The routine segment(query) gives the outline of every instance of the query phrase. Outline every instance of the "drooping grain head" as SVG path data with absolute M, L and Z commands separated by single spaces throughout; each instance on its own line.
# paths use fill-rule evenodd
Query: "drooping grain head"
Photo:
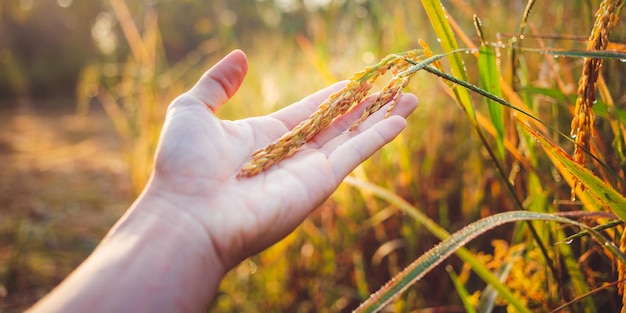
M 362 101 L 368 94 L 374 82 L 388 71 L 396 73 L 406 68 L 409 64 L 405 59 L 417 60 L 420 56 L 417 49 L 403 53 L 390 55 L 384 58 L 378 63 L 352 75 L 347 86 L 333 94 L 320 105 L 317 111 L 311 115 L 286 134 L 264 148 L 258 150 L 251 155 L 251 160 L 242 167 L 238 175 L 239 178 L 253 176 L 269 168 L 281 160 L 290 156 L 323 129 L 327 127 L 334 119 L 344 114 L 354 105 Z M 388 102 L 396 100 L 402 87 L 398 88 L 394 84 L 393 91 L 384 90 L 378 98 L 377 105 L 378 109 Z M 401 85 L 405 86 L 408 81 L 408 76 Z M 369 114 L 373 113 L 373 108 L 368 108 Z
M 349 129 L 351 131 L 355 130 L 357 127 L 371 115 L 387 104 L 389 105 L 385 118 L 389 116 L 395 105 L 400 95 L 402 90 L 408 83 L 411 76 L 406 76 L 402 77 L 394 76 L 383 90 L 377 95 L 363 112 L 360 118 L 351 125 Z
M 603 63 L 603 59 L 586 58 L 584 62 L 582 75 L 580 79 L 577 93 L 578 97 L 576 102 L 574 114 L 571 124 L 571 136 L 575 138 L 576 145 L 574 152 L 574 159 L 579 163 L 585 165 L 587 162 L 587 151 L 590 151 L 590 138 L 595 135 L 594 121 L 595 117 L 592 107 L 596 99 L 596 89 L 601 67 Z M 624 0 L 604 0 L 597 11 L 594 26 L 588 40 L 587 47 L 588 50 L 606 50 L 609 43 L 609 35 L 618 22 L 620 11 L 624 4 Z M 626 296 L 624 283 L 619 283 L 618 288 L 619 292 L 622 296 L 622 305 L 621 312 L 626 313 Z M 626 266 L 619 261 L 617 270 L 619 279 L 621 282 L 626 275 Z M 585 189 L 580 181 L 575 181 L 571 197 L 575 198 L 576 189 Z M 620 251 L 626 250 L 626 236 L 622 236 L 620 243 Z
M 596 86 L 603 60 L 599 58 L 585 58 L 584 62 L 582 75 L 579 81 L 574 116 L 571 122 L 571 135 L 575 140 L 576 144 L 574 152 L 574 159 L 579 163 L 583 165 L 587 163 L 587 156 L 586 151 L 590 151 L 590 138 L 595 135 L 594 123 L 595 117 L 592 107 L 596 99 Z M 597 11 L 594 26 L 588 40 L 587 47 L 588 50 L 606 50 L 609 40 L 609 35 L 619 19 L 619 13 L 624 3 L 624 0 L 604 0 Z M 573 198 L 577 187 L 585 188 L 577 181 L 572 191 Z

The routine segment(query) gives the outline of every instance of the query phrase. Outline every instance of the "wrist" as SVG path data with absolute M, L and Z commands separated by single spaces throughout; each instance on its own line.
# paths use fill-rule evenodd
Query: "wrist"
M 184 307 L 170 308 L 176 311 L 197 311 L 206 309 L 217 290 L 220 282 L 227 270 L 218 256 L 211 240 L 202 224 L 183 209 L 157 194 L 146 191 L 140 196 L 127 213 L 110 232 L 102 242 L 103 249 L 131 245 L 133 250 L 124 253 L 133 257 L 132 263 L 139 264 L 137 270 L 144 271 L 140 288 L 152 291 L 155 298 L 162 297 L 165 302 L 183 304 Z M 164 293 L 173 290 L 178 294 L 167 295 L 159 293 L 162 286 Z M 145 288 L 144 286 L 157 286 L 154 288 Z
M 208 307 L 225 273 L 225 268 L 217 257 L 207 235 L 184 214 L 176 214 L 176 209 L 162 199 L 143 193 L 125 215 L 107 235 L 93 253 L 64 282 L 32 308 L 34 312 L 203 312 Z

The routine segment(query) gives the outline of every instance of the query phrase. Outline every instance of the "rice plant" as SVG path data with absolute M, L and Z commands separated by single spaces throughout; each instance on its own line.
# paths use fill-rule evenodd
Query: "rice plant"
M 464 75 L 455 74 L 449 75 L 433 68 L 425 68 L 430 72 L 487 98 L 491 117 L 490 127 L 496 130 L 494 136 L 502 156 L 504 144 L 502 113 L 491 108 L 495 101 L 509 109 L 518 130 L 523 130 L 528 134 L 520 134 L 538 142 L 555 166 L 566 179 L 572 191 L 573 199 L 581 198 L 583 211 L 608 210 L 613 219 L 624 221 L 625 197 L 614 188 L 622 185 L 624 174 L 615 172 L 601 160 L 607 157 L 595 154 L 589 143 L 590 136 L 595 134 L 593 121 L 594 115 L 590 108 L 596 100 L 595 91 L 600 67 L 605 57 L 595 53 L 607 49 L 609 35 L 619 19 L 623 1 L 603 1 L 597 10 L 595 23 L 585 51 L 578 51 L 571 54 L 584 57 L 583 73 L 579 82 L 578 95 L 574 112 L 571 135 L 574 140 L 574 155 L 573 159 L 560 147 L 547 140 L 543 134 L 533 128 L 532 124 L 539 124 L 559 135 L 564 134 L 550 124 L 519 107 L 514 106 L 501 98 L 502 84 L 495 59 L 484 59 L 494 55 L 485 42 L 479 20 L 475 17 L 475 23 L 481 42 L 478 59 L 481 82 L 486 90 L 467 83 Z M 566 309 L 576 311 L 596 311 L 598 305 L 605 304 L 595 302 L 590 296 L 602 287 L 590 286 L 587 282 L 593 273 L 575 268 L 571 248 L 560 248 L 562 261 L 555 260 L 545 248 L 546 239 L 562 237 L 561 230 L 547 231 L 548 237 L 539 235 L 547 232 L 528 224 L 532 240 L 543 255 L 546 267 L 554 277 L 558 292 L 562 298 L 570 300 L 556 307 L 556 298 L 531 299 L 521 296 L 522 303 L 510 301 L 508 306 L 516 311 L 528 311 L 541 307 L 541 311 L 560 310 Z M 413 281 L 418 279 L 430 262 L 439 263 L 446 254 L 441 251 L 443 246 L 468 239 L 467 231 L 476 234 L 483 233 L 487 227 L 471 225 L 456 233 L 422 256 L 363 303 L 357 311 L 362 312 L 377 311 L 394 298 Z M 476 118 L 473 104 L 457 91 L 456 100 L 461 103 L 502 179 L 504 186 L 508 187 L 510 198 L 523 212 L 531 208 L 523 204 L 501 162 L 482 133 L 483 126 Z M 436 1 L 422 1 L 439 38 L 444 38 L 442 44 L 444 51 L 457 48 L 444 8 Z M 594 249 L 593 244 L 587 242 L 587 249 L 593 249 L 612 260 L 612 267 L 618 268 L 618 279 L 610 285 L 622 285 L 624 254 L 618 247 L 623 244 L 615 239 L 595 238 L 599 244 Z M 611 186 L 608 181 L 598 177 L 585 167 L 588 154 L 594 159 L 601 169 L 611 173 L 617 186 Z M 556 270 L 555 262 L 562 262 L 570 279 L 567 287 L 563 286 L 563 275 Z M 484 303 L 495 298 L 483 297 L 476 307 L 481 311 L 494 305 Z M 523 17 L 522 30 L 535 1 L 529 1 Z M 458 59 L 450 59 L 452 69 L 465 68 Z M 477 223 L 500 218 L 493 214 Z M 617 228 L 612 236 L 621 238 L 621 230 Z M 500 213 L 507 217 L 519 214 L 515 212 Z M 606 220 L 596 219 L 594 223 L 605 224 Z M 622 58 L 624 54 L 617 52 L 614 58 Z M 543 53 L 553 53 L 544 49 Z M 530 220 L 541 219 L 537 216 Z M 521 33 L 517 39 L 523 39 Z M 553 213 L 545 216 L 557 216 Z M 584 196 L 582 190 L 588 191 Z M 540 301 L 535 304 L 531 300 Z
M 465 244 L 469 239 L 506 220 L 516 220 L 531 208 L 523 203 L 503 163 L 506 159 L 505 150 L 504 108 L 509 110 L 509 121 L 517 124 L 514 136 L 535 140 L 570 185 L 573 200 L 586 189 L 588 194 L 580 196 L 584 210 L 608 210 L 612 219 L 624 221 L 626 217 L 626 199 L 613 187 L 585 167 L 588 154 L 606 171 L 613 172 L 591 149 L 590 138 L 595 135 L 593 106 L 601 66 L 605 58 L 623 59 L 626 55 L 618 51 L 604 53 L 609 43 L 609 36 L 618 21 L 623 1 L 603 1 L 598 8 L 594 25 L 585 50 L 577 51 L 538 50 L 543 54 L 584 58 L 583 72 L 579 82 L 578 94 L 571 124 L 571 138 L 566 136 L 554 126 L 536 116 L 524 106 L 518 108 L 502 98 L 502 90 L 507 89 L 515 96 L 515 89 L 502 85 L 495 49 L 508 48 L 501 44 L 493 45 L 487 42 L 479 18 L 474 15 L 474 22 L 480 41 L 480 49 L 468 50 L 476 55 L 482 88 L 468 83 L 464 62 L 458 55 L 459 48 L 444 8 L 438 1 L 423 0 L 422 3 L 436 32 L 444 52 L 449 53 L 450 75 L 444 72 L 440 64 L 434 67 L 430 65 L 444 55 L 433 55 L 428 47 L 424 46 L 426 61 L 404 58 L 404 62 L 411 64 L 396 72 L 390 84 L 381 91 L 379 98 L 391 101 L 398 92 L 393 86 L 405 87 L 410 76 L 422 69 L 447 80 L 457 101 L 465 111 L 469 122 L 477 133 L 514 205 L 519 211 L 490 216 L 448 237 L 438 246 L 424 254 L 375 293 L 356 310 L 360 312 L 379 311 L 423 276 L 434 266 Z M 585 273 L 576 268 L 571 250 L 567 247 L 559 249 L 564 261 L 556 261 L 546 248 L 549 238 L 563 238 L 562 230 L 537 229 L 529 223 L 529 243 L 535 244 L 543 256 L 546 268 L 549 268 L 562 297 L 569 300 L 564 306 L 576 307 L 574 303 L 581 302 L 578 308 L 587 311 L 596 311 L 596 304 L 589 296 L 591 287 L 585 281 Z M 311 138 L 334 118 L 348 109 L 333 111 L 334 105 L 323 104 L 317 112 L 286 136 L 252 155 L 252 161 L 242 169 L 242 176 L 254 175 L 295 152 L 297 148 Z M 516 311 L 527 312 L 539 304 L 545 311 L 558 304 L 556 298 L 533 299 L 544 303 L 529 303 L 529 299 L 516 299 L 507 288 L 475 262 L 472 270 L 482 273 L 482 278 L 500 293 Z M 387 64 L 389 57 L 374 66 L 354 75 L 349 86 L 329 98 L 330 103 L 345 103 L 344 108 L 361 100 L 369 89 L 362 88 L 363 78 L 374 79 L 378 77 L 365 75 Z M 619 277 L 613 285 L 618 285 L 621 294 L 625 256 L 616 243 L 597 232 L 595 236 L 601 252 L 613 261 L 613 267 L 618 267 Z M 534 128 L 532 124 L 553 132 L 574 143 L 573 159 L 560 147 L 547 140 L 544 134 Z M 523 39 L 523 32 L 535 1 L 529 1 L 523 14 L 520 33 L 510 47 L 519 53 L 532 51 L 520 47 L 518 40 Z M 489 109 L 490 120 L 481 117 L 469 95 L 470 90 L 486 98 Z M 575 224 L 585 229 L 591 229 L 583 224 L 551 214 L 528 212 L 527 220 L 546 219 Z M 572 287 L 564 288 L 561 273 L 557 273 L 555 262 L 563 262 Z M 483 131 L 487 128 L 493 129 L 497 154 Z M 516 153 L 519 162 L 532 167 L 536 161 Z M 375 101 L 363 114 L 363 119 L 382 106 Z M 493 308 L 493 303 L 480 303 L 475 309 Z M 623 180 L 623 173 L 612 173 L 619 185 Z M 458 255 L 467 262 L 472 257 L 464 252 Z M 511 63 L 516 68 L 519 56 L 515 53 Z M 329 116 L 325 123 L 317 122 L 320 116 Z M 495 301 L 495 297 L 483 297 L 481 301 Z M 620 238 L 620 231 L 616 228 L 614 236 Z M 290 144 L 290 138 L 296 138 L 297 144 Z M 601 226 L 606 222 L 598 218 L 597 222 Z M 510 150 L 520 149 L 508 144 Z M 521 80 L 514 73 L 516 83 Z M 520 232 L 516 236 L 527 236 Z
M 257 174 L 297 152 L 298 148 L 376 87 L 375 80 L 391 76 L 361 119 L 394 100 L 403 89 L 416 92 L 423 104 L 411 119 L 405 133 L 356 170 L 332 197 L 294 233 L 262 254 L 252 257 L 230 273 L 212 307 L 224 311 L 347 311 L 352 310 L 405 312 L 429 307 L 490 313 L 498 308 L 512 312 L 553 311 L 591 312 L 624 310 L 624 223 L 626 216 L 624 139 L 626 115 L 619 83 L 623 78 L 624 45 L 610 38 L 624 38 L 619 26 L 622 0 L 556 2 L 541 1 L 509 1 L 490 8 L 491 1 L 424 1 L 370 2 L 371 19 L 378 18 L 389 30 L 373 37 L 373 27 L 365 26 L 336 42 L 348 43 L 387 56 L 355 73 L 349 68 L 363 68 L 358 52 L 329 57 L 332 46 L 323 39 L 336 34 L 315 28 L 309 36 L 299 36 L 295 46 L 282 45 L 277 51 L 260 52 L 266 62 L 246 88 L 258 91 L 242 95 L 224 116 L 238 119 L 237 110 L 250 113 L 248 104 L 263 97 L 265 83 L 295 97 L 302 96 L 298 78 L 318 87 L 331 80 L 348 77 L 349 85 L 329 98 L 316 113 L 276 142 L 254 153 L 239 174 L 240 179 Z M 150 157 L 159 113 L 164 104 L 142 111 L 128 110 L 111 91 L 100 96 L 122 134 L 131 141 L 137 155 Z M 164 103 L 183 87 L 165 88 L 144 83 L 159 78 L 155 70 L 151 76 L 121 80 L 120 86 L 133 84 L 141 103 Z M 136 45 L 126 65 L 130 73 L 139 59 L 148 69 L 157 57 L 157 47 Z M 303 58 L 308 65 L 302 74 L 289 71 Z M 274 71 L 297 78 L 275 84 Z M 136 42 L 156 44 L 156 34 Z M 286 55 L 277 63 L 272 58 L 278 51 Z M 145 158 L 128 166 L 146 165 L 151 163 Z M 517 220 L 514 226 L 502 226 L 485 234 L 487 230 Z M 358 46 L 368 36 L 378 39 Z M 482 242 L 467 242 L 481 234 Z M 273 99 L 265 111 L 276 109 Z M 435 267 L 443 262 L 448 270 Z M 425 40 L 415 34 L 419 28 Z M 136 175 L 147 177 L 148 170 Z

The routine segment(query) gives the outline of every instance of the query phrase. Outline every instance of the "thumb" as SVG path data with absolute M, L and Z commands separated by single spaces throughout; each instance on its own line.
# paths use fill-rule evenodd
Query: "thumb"
M 247 58 L 244 52 L 240 50 L 234 50 L 217 63 L 213 67 L 203 74 L 199 81 L 188 91 L 189 95 L 199 100 L 203 103 L 210 109 L 215 112 L 234 95 L 243 81 L 248 69 L 248 63 Z

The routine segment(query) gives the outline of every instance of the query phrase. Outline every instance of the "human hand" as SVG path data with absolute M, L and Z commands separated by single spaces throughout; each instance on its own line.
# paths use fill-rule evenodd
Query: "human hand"
M 369 118 L 356 130 L 347 132 L 347 128 L 359 117 L 366 103 L 359 104 L 351 111 L 340 117 L 292 156 L 266 171 L 253 177 L 237 178 L 237 174 L 252 152 L 275 140 L 313 113 L 324 99 L 346 84 L 339 83 L 318 92 L 290 106 L 269 115 L 233 121 L 220 120 L 213 114 L 233 96 L 241 84 L 247 71 L 247 60 L 244 53 L 238 50 L 229 54 L 206 73 L 193 88 L 172 102 L 169 108 L 156 155 L 154 174 L 144 192 L 144 197 L 152 197 L 169 204 L 167 210 L 160 209 L 156 213 L 168 218 L 173 214 L 185 216 L 190 224 L 189 231 L 202 240 L 209 241 L 226 271 L 246 257 L 256 253 L 281 239 L 294 229 L 309 213 L 323 202 L 355 167 L 396 136 L 406 125 L 405 118 L 418 106 L 414 95 L 402 95 L 389 118 L 383 119 L 386 110 L 380 110 Z

